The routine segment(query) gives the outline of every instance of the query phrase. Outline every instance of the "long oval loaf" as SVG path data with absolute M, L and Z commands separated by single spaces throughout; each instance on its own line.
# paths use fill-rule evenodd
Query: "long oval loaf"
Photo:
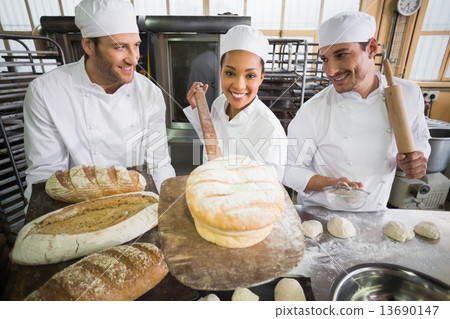
M 150 192 L 135 193 L 111 196 L 70 205 L 66 207 L 47 214 L 36 219 L 25 225 L 18 234 L 12 253 L 12 258 L 17 264 L 31 265 L 50 264 L 85 256 L 103 249 L 121 244 L 133 239 L 149 230 L 158 224 L 158 195 Z
M 140 191 L 144 190 L 146 185 L 146 179 L 140 174 L 133 170 L 128 170 L 124 167 L 118 166 L 112 166 L 108 168 L 101 166 L 89 166 L 79 165 L 65 171 L 59 170 L 52 174 L 46 183 L 45 189 L 48 195 L 54 199 L 70 203 L 74 203 L 106 196 L 125 193 Z
M 72 301 L 76 300 L 101 301 L 127 301 L 136 299 L 159 283 L 169 272 L 162 253 L 155 245 L 147 243 L 135 243 L 131 245 L 125 245 L 107 249 L 86 257 L 56 274 L 37 290 L 32 293 L 25 299 L 34 301 L 43 300 L 61 300 Z

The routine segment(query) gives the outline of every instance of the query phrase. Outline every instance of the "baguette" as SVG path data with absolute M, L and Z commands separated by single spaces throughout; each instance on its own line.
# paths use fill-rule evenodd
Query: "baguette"
M 133 170 L 128 170 L 124 167 L 118 166 L 112 166 L 108 168 L 101 166 L 86 166 L 82 165 L 73 167 L 69 170 L 63 171 L 59 170 L 52 174 L 46 183 L 45 189 L 47 194 L 54 199 L 70 203 L 74 203 L 106 196 L 125 193 L 140 191 L 144 190 L 146 185 L 146 179 L 140 174 Z
M 157 210 L 158 206 L 158 195 L 150 192 L 140 192 L 128 194 L 111 196 L 70 205 L 40 217 L 25 225 L 18 234 L 12 253 L 12 258 L 15 263 L 26 265 L 33 265 L 50 264 L 85 256 L 103 249 L 122 244 L 139 236 L 158 224 Z
M 41 287 L 29 295 L 25 300 L 32 301 L 43 301 L 59 300 L 72 301 L 78 300 L 97 301 L 128 301 L 136 299 L 159 283 L 169 272 L 162 253 L 155 245 L 147 243 L 135 243 L 131 245 L 125 245 L 107 249 L 86 257 L 56 274 Z

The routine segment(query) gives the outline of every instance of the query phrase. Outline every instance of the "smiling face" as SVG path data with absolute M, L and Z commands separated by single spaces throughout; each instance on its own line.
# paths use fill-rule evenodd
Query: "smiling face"
M 234 50 L 226 53 L 223 60 L 220 74 L 221 78 L 221 87 L 223 92 L 230 104 L 230 108 L 228 113 L 231 119 L 242 110 L 246 108 L 253 101 L 264 78 L 264 75 L 260 56 L 250 52 L 241 50 Z
M 373 37 L 369 42 L 366 50 L 362 50 L 360 43 L 342 43 L 324 47 L 320 49 L 320 56 L 323 61 L 323 69 L 332 83 L 338 93 L 342 93 L 352 91 L 358 92 L 364 99 L 379 85 L 375 73 L 375 66 L 373 58 L 377 51 L 377 42 Z
M 85 51 L 89 56 L 85 65 L 87 73 L 91 81 L 103 87 L 107 93 L 114 93 L 118 88 L 124 84 L 129 83 L 133 80 L 134 73 L 134 69 L 139 59 L 139 46 L 141 42 L 139 35 L 134 33 L 128 34 L 118 34 L 99 38 L 97 45 L 88 39 L 83 39 L 82 43 Z

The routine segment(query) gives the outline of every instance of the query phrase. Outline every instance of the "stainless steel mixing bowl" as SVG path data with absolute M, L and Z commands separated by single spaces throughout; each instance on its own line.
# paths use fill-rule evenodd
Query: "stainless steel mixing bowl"
M 429 174 L 443 171 L 447 166 L 450 159 L 450 129 L 431 129 L 429 130 L 431 137 L 429 141 L 431 147 L 431 151 L 430 155 L 428 159 L 427 168 L 427 173 Z
M 341 274 L 334 282 L 331 289 L 330 296 L 330 300 L 347 301 L 433 301 L 450 301 L 450 286 L 430 276 L 402 266 L 392 264 L 374 263 L 372 264 L 363 264 L 352 267 Z

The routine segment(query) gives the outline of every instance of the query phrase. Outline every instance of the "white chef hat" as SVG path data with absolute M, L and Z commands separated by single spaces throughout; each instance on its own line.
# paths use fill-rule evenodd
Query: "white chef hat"
M 253 27 L 245 25 L 237 25 L 228 30 L 228 32 L 224 35 L 221 43 L 220 52 L 220 56 L 230 51 L 237 50 L 241 50 L 248 51 L 257 55 L 261 57 L 265 61 L 267 61 L 269 54 L 270 49 L 268 40 L 260 31 Z
M 368 14 L 361 12 L 344 12 L 334 16 L 322 23 L 319 29 L 319 48 L 335 44 L 355 42 L 366 42 L 375 36 L 376 26 L 375 18 Z
M 82 0 L 75 8 L 75 23 L 80 30 L 83 38 L 93 38 L 117 34 L 130 33 L 139 33 L 138 27 L 136 21 L 136 14 L 133 6 L 129 0 Z

